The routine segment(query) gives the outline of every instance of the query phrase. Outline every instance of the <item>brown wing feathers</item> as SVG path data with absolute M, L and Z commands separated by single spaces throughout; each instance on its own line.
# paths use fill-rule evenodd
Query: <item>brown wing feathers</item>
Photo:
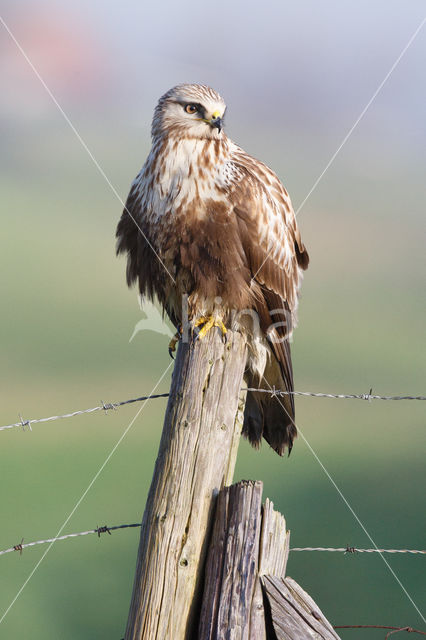
M 285 202 L 280 221 L 259 204 L 271 199 L 261 197 L 264 181 L 260 184 L 251 171 L 245 186 L 252 185 L 251 194 L 245 193 L 245 208 L 241 202 L 234 210 L 239 220 L 241 234 L 253 279 L 257 289 L 256 304 L 261 329 L 267 337 L 273 356 L 267 364 L 262 380 L 258 380 L 251 372 L 246 373 L 249 387 L 272 388 L 294 391 L 289 337 L 292 331 L 300 278 L 298 268 L 306 269 L 310 260 L 300 238 L 293 211 L 286 198 L 286 194 L 275 176 L 266 182 L 274 182 L 274 192 L 280 189 L 278 202 Z M 245 413 L 244 433 L 254 446 L 259 446 L 262 435 L 281 456 L 287 446 L 290 453 L 297 430 L 294 423 L 294 395 L 276 397 L 249 391 Z M 263 243 L 255 242 L 261 236 L 259 225 L 266 227 L 266 237 Z M 280 248 L 285 243 L 292 256 L 284 256 Z M 271 171 L 262 165 L 264 171 Z

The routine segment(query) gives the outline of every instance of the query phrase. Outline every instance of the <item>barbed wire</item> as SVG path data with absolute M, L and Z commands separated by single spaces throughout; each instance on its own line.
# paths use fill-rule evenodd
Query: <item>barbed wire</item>
M 142 523 L 135 523 L 133 524 L 125 524 L 110 526 L 106 525 L 92 529 L 80 532 L 67 534 L 57 537 L 40 540 L 27 543 L 24 543 L 24 537 L 21 542 L 7 549 L 0 551 L 0 556 L 12 552 L 17 551 L 21 554 L 24 549 L 35 546 L 93 534 L 97 534 L 99 538 L 103 532 L 111 535 L 111 531 L 140 527 Z M 311 551 L 340 552 L 353 554 L 356 553 L 395 553 L 426 554 L 426 550 L 400 549 L 360 549 L 353 547 L 347 546 L 344 548 L 304 547 L 305 548 L 292 547 L 289 551 Z
M 45 544 L 77 537 L 90 535 L 93 534 L 97 534 L 99 538 L 102 533 L 108 533 L 110 536 L 112 531 L 124 529 L 140 527 L 141 523 L 136 523 L 134 524 L 126 524 L 111 526 L 106 526 L 106 525 L 85 531 L 81 532 L 68 534 L 57 537 L 40 540 L 27 543 L 23 542 L 24 538 L 22 538 L 21 542 L 7 549 L 0 551 L 0 556 L 17 550 L 21 554 L 24 549 L 38 545 Z
M 57 415 L 38 419 L 24 420 L 20 414 L 18 414 L 20 418 L 20 422 L 0 427 L 0 431 L 15 428 L 21 426 L 25 431 L 25 427 L 28 427 L 31 432 L 32 430 L 31 424 L 33 424 L 54 421 L 59 419 L 70 418 L 78 415 L 89 414 L 94 412 L 103 410 L 106 414 L 110 410 L 115 410 L 119 407 L 125 405 L 152 399 L 165 398 L 169 396 L 169 393 L 165 393 L 161 394 L 155 394 L 148 396 L 143 396 L 123 401 L 120 401 L 112 403 L 104 403 L 102 400 L 100 405 L 98 406 L 82 410 L 78 410 L 65 414 Z
M 339 394 L 321 393 L 311 392 L 276 390 L 274 386 L 272 389 L 265 389 L 247 388 L 242 390 L 261 393 L 267 393 L 273 396 L 283 397 L 287 395 L 300 396 L 306 396 L 322 398 L 341 399 L 356 399 L 368 401 L 375 400 L 426 400 L 426 396 L 415 396 L 411 395 L 399 396 L 387 396 L 373 395 L 371 388 L 369 393 L 363 394 Z
M 104 403 L 102 400 L 100 405 L 88 409 L 78 410 L 69 413 L 42 418 L 34 419 L 25 419 L 19 414 L 20 421 L 12 424 L 1 426 L 0 431 L 21 427 L 25 430 L 26 426 L 31 432 L 33 424 L 48 422 L 73 417 L 78 415 L 89 414 L 99 411 L 104 411 L 115 410 L 121 406 L 153 399 L 165 398 L 169 397 L 170 393 L 148 395 L 121 401 L 110 403 Z M 415 396 L 411 395 L 399 396 L 388 396 L 372 395 L 372 388 L 368 394 L 336 394 L 302 391 L 293 391 L 279 390 L 274 388 L 270 389 L 243 388 L 242 391 L 246 391 L 269 394 L 273 396 L 282 397 L 287 395 L 337 399 L 355 399 L 367 401 L 378 400 L 426 400 L 426 396 Z
M 423 635 L 426 635 L 426 632 L 407 626 L 403 627 L 388 626 L 382 625 L 336 625 L 332 627 L 335 629 L 379 629 L 392 630 L 386 634 L 385 639 L 386 640 L 392 635 L 399 632 L 404 631 L 411 633 L 415 633 Z
M 302 551 L 308 551 L 331 552 L 335 552 L 352 553 L 350 554 L 359 553 L 401 553 L 418 554 L 422 554 L 426 555 L 426 550 L 398 549 L 381 549 L 377 548 L 369 549 L 359 549 L 355 547 L 348 546 L 343 548 L 307 547 L 300 548 L 294 547 L 289 550 L 297 552 Z

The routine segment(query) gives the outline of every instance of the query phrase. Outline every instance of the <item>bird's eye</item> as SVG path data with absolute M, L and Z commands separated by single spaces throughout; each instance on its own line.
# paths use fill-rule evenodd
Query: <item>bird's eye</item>
M 196 105 L 192 104 L 187 104 L 184 108 L 186 113 L 191 114 L 193 114 L 197 112 L 198 111 L 198 107 Z

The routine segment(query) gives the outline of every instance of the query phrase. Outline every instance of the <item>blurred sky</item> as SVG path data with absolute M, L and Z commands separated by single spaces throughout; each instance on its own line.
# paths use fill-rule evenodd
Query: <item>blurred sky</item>
M 277 124 L 288 119 L 293 128 L 345 130 L 360 112 L 424 17 L 424 1 L 380 1 L 266 2 L 218 1 L 213 3 L 145 2 L 136 1 L 116 2 L 95 1 L 55 2 L 28 1 L 3 2 L 3 17 L 63 107 L 81 110 L 88 115 L 102 117 L 110 111 L 143 124 L 151 112 L 156 99 L 170 87 L 180 82 L 195 81 L 210 84 L 218 89 L 230 104 L 229 119 L 234 124 L 241 120 L 256 127 L 264 119 Z M 416 118 L 424 111 L 426 92 L 423 72 L 426 48 L 424 35 L 419 35 L 373 108 L 364 128 L 395 127 L 399 137 L 420 146 L 425 137 Z M 6 33 L 1 31 L 1 65 L 3 88 L 1 115 L 13 119 L 50 117 L 52 106 Z
M 381 1 L 269 2 L 218 1 L 213 4 L 169 2 L 54 2 L 35 0 L 5 1 L 3 18 L 58 101 L 123 197 L 132 176 L 113 176 L 104 153 L 130 159 L 134 176 L 146 157 L 153 108 L 160 95 L 177 83 L 194 81 L 213 85 L 227 101 L 227 135 L 279 172 L 297 209 L 423 19 L 424 1 Z M 397 215 L 402 206 L 417 209 L 426 146 L 424 65 L 426 50 L 426 36 L 421 31 L 368 110 L 314 195 L 325 194 L 332 172 L 351 172 L 363 180 L 392 182 L 385 208 Z M 4 28 L 0 30 L 0 72 L 2 79 L 0 119 L 3 135 L 3 165 L 20 173 L 26 164 L 34 176 L 54 159 L 46 148 L 44 164 L 30 162 L 33 138 L 50 129 L 72 137 L 54 104 Z M 349 195 L 343 178 L 341 187 L 346 200 L 343 215 L 348 212 L 346 201 L 351 199 L 364 214 L 374 204 L 370 201 L 363 202 L 358 184 Z M 332 201 L 309 199 L 304 208 L 316 214 L 319 209 L 342 205 L 334 188 Z

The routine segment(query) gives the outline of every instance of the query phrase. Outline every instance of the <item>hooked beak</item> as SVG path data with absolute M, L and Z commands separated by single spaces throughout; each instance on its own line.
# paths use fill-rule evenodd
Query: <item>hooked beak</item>
M 215 111 L 212 115 L 211 119 L 208 121 L 212 128 L 217 128 L 219 133 L 221 132 L 223 125 L 223 120 L 220 116 L 220 112 L 219 111 Z
M 217 128 L 219 133 L 220 133 L 223 127 L 223 117 L 220 116 L 220 111 L 216 111 L 212 113 L 211 118 L 198 118 L 196 119 L 201 120 L 204 122 L 208 124 L 213 128 Z
M 219 133 L 221 132 L 223 124 L 223 119 L 218 116 L 216 117 L 215 117 L 210 120 L 210 124 L 213 128 L 217 128 Z

